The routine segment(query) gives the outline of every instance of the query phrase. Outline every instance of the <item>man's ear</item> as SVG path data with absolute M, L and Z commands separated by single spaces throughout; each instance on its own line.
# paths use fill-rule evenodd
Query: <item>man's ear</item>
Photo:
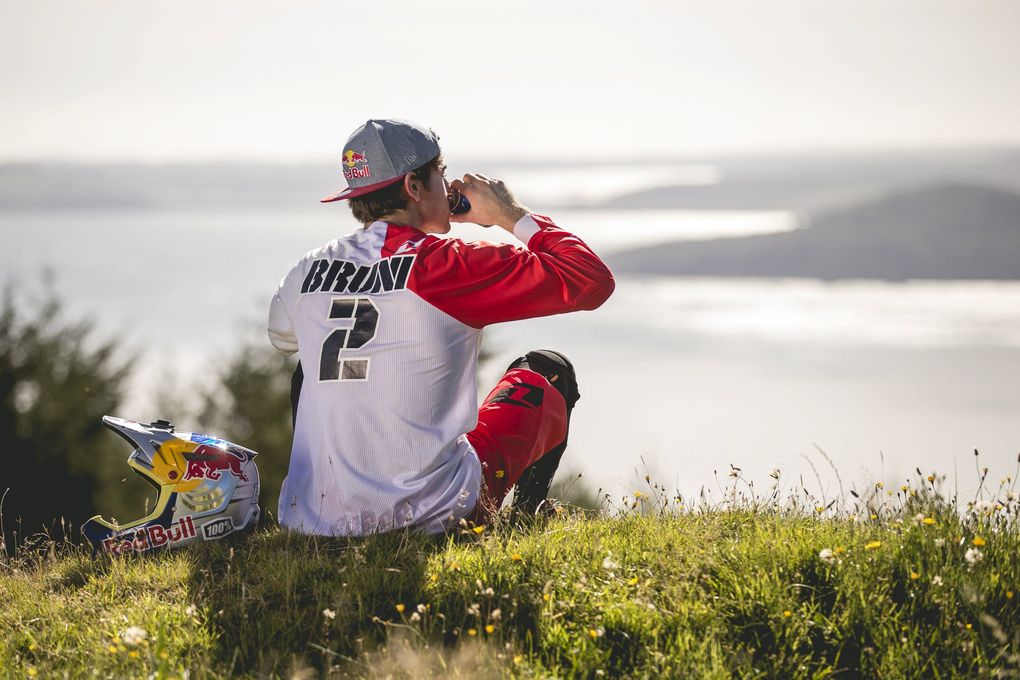
M 405 173 L 403 180 L 403 184 L 406 194 L 416 203 L 420 201 L 423 189 L 421 181 L 415 178 L 413 173 Z

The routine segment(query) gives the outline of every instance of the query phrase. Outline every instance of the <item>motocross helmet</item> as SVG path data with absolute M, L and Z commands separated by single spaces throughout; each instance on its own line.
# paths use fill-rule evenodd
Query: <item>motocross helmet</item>
M 127 460 L 128 466 L 155 488 L 158 494 L 153 510 L 144 518 L 122 525 L 111 523 L 96 515 L 83 524 L 82 532 L 95 551 L 116 554 L 147 551 L 165 547 L 180 547 L 201 540 L 214 540 L 244 529 L 254 528 L 260 513 L 258 504 L 259 480 L 254 451 L 221 439 L 198 433 L 176 432 L 169 422 L 161 420 L 146 425 L 104 415 L 103 423 L 131 444 L 134 449 Z

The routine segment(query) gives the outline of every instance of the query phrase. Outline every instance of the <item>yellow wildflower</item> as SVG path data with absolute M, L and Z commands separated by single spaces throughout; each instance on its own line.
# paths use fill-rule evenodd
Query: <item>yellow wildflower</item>
M 117 647 L 111 644 L 107 648 L 108 652 L 112 654 L 117 653 L 118 650 Z
M 514 664 L 515 664 L 519 665 L 523 660 L 523 656 L 521 655 L 515 655 L 513 659 Z
M 878 518 L 877 514 L 871 514 L 870 517 L 871 520 L 877 520 Z
M 32 666 L 29 666 L 26 671 L 29 677 L 34 677 L 36 676 L 38 672 L 36 668 Z
M 792 616 L 792 611 L 788 610 L 784 610 L 783 612 L 783 616 L 784 618 L 788 618 Z
M 933 475 L 928 475 L 927 480 L 929 482 L 934 482 L 935 480 L 935 476 Z
M 911 580 L 917 580 L 921 577 L 920 576 L 917 572 L 911 571 L 909 576 Z
M 544 593 L 543 596 L 543 601 L 547 602 L 550 600 L 550 596 L 548 593 Z
M 497 470 L 495 473 L 495 477 L 498 478 L 502 478 L 506 475 L 504 470 Z
M 397 603 L 395 607 L 397 612 L 402 614 L 405 610 L 405 605 L 402 603 Z
M 875 540 L 869 542 L 864 546 L 866 550 L 871 550 L 876 549 L 881 547 L 882 543 L 881 541 Z
M 477 630 L 473 628 L 469 628 L 467 632 L 469 636 L 473 636 L 477 635 Z
M 485 526 L 483 525 L 478 525 L 480 526 L 476 526 L 471 530 L 475 533 L 478 534 L 482 534 L 485 530 Z
M 967 623 L 965 627 L 966 627 L 967 630 L 971 630 L 972 629 L 972 625 L 971 623 Z
M 486 633 L 491 634 L 493 633 L 495 629 L 494 625 L 490 624 L 486 624 L 485 629 Z
M 1006 598 L 1008 599 L 1012 599 L 1014 595 L 1014 593 L 1012 590 L 1008 590 L 1006 593 Z
M 129 653 L 129 657 L 133 659 L 137 659 L 139 657 L 139 653 L 135 650 L 131 650 Z
M 933 525 L 937 522 L 936 521 L 933 517 L 926 517 L 922 520 L 924 525 Z
M 513 553 L 511 556 L 511 560 L 514 561 L 521 561 L 522 559 L 521 555 L 518 553 Z
M 909 487 L 906 485 L 902 485 L 901 487 L 901 491 L 905 492 L 907 491 Z
M 985 546 L 986 542 L 982 537 L 978 536 L 976 536 L 973 540 L 972 542 L 974 546 L 980 547 Z
M 845 549 L 842 547 L 837 547 L 833 550 L 834 554 L 841 554 L 845 552 Z
M 638 584 L 639 579 L 637 577 L 633 577 L 627 581 L 628 585 L 633 586 Z

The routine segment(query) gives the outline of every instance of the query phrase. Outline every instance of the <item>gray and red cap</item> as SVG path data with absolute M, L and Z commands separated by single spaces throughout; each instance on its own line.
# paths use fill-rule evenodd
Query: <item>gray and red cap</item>
M 372 192 L 402 180 L 405 174 L 423 166 L 439 155 L 440 149 L 437 135 L 431 130 L 407 121 L 391 119 L 371 119 L 355 131 L 346 142 L 342 158 L 342 170 L 348 186 L 344 189 L 321 199 L 323 203 L 348 199 Z

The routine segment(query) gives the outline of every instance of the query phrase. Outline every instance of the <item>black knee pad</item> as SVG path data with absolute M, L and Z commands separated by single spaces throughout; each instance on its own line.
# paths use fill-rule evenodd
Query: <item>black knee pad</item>
M 580 397 L 575 371 L 572 364 L 563 354 L 550 350 L 533 350 L 512 362 L 507 369 L 524 368 L 534 371 L 544 376 L 563 396 L 569 413 Z
M 563 441 L 544 454 L 535 462 L 524 470 L 515 487 L 513 507 L 529 516 L 534 514 L 542 507 L 553 507 L 546 504 L 551 484 L 567 445 L 571 413 L 574 406 L 580 397 L 575 372 L 571 363 L 563 354 L 550 350 L 534 350 L 512 362 L 507 370 L 522 368 L 534 371 L 542 375 L 563 395 L 566 406 L 567 428 Z

